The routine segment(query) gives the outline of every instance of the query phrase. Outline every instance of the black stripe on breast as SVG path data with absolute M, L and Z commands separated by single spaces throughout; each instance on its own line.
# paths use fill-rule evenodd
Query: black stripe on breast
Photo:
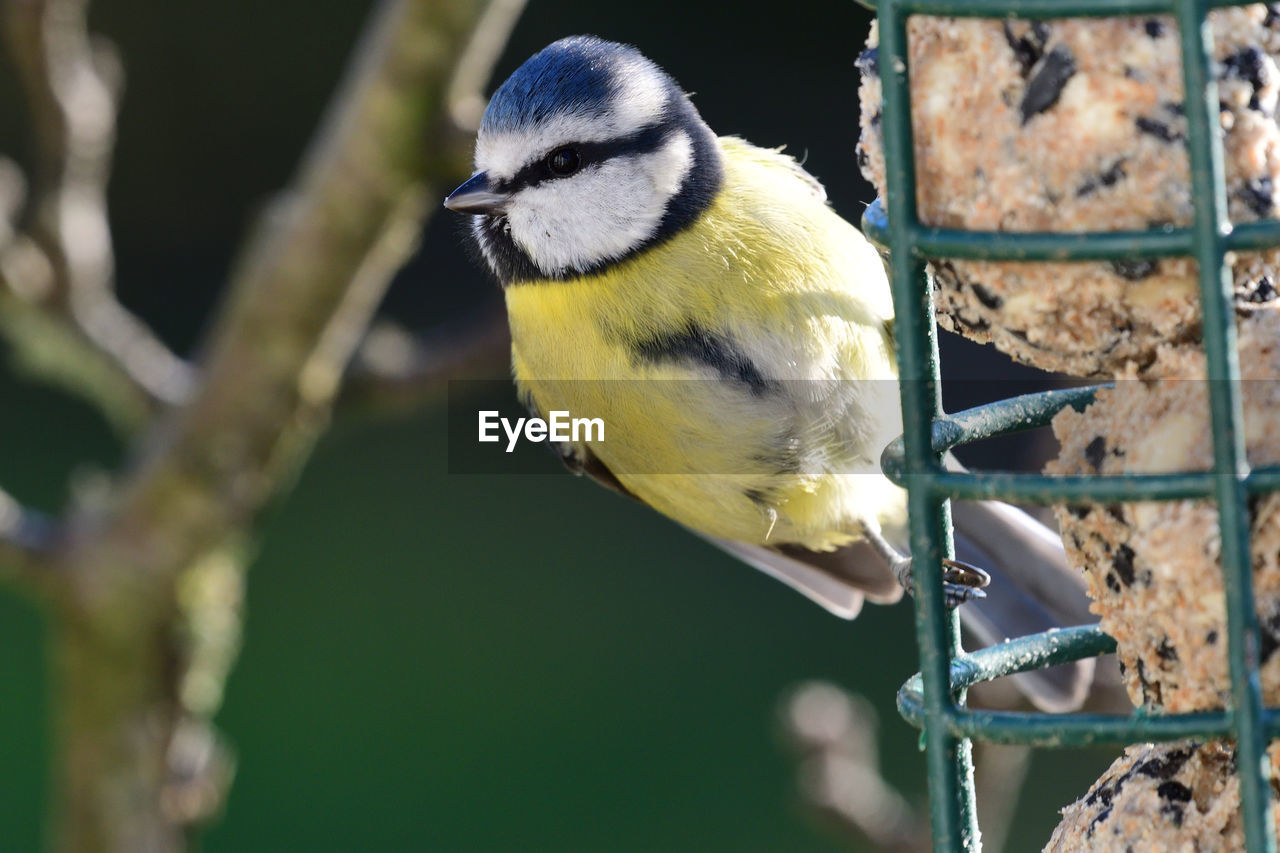
M 764 377 L 747 356 L 737 350 L 731 340 L 693 324 L 679 331 L 632 343 L 631 347 L 638 361 L 654 364 L 666 362 L 690 362 L 712 368 L 723 378 L 747 384 L 752 394 L 759 396 L 771 390 L 773 383 Z

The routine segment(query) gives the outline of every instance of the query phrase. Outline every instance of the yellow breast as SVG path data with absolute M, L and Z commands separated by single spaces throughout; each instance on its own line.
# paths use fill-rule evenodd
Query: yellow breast
M 856 520 L 870 515 L 894 526 L 899 520 L 881 517 L 885 505 L 897 516 L 898 491 L 878 474 L 878 452 L 900 430 L 891 346 L 886 327 L 893 311 L 879 258 L 858 231 L 831 211 L 791 159 L 734 139 L 721 139 L 726 181 L 717 199 L 692 228 L 598 274 L 567 281 L 515 284 L 506 288 L 516 382 L 543 414 L 560 410 L 605 421 L 605 439 L 589 448 L 636 497 L 683 523 L 711 534 L 754 543 L 796 542 L 814 547 L 833 547 L 857 536 Z

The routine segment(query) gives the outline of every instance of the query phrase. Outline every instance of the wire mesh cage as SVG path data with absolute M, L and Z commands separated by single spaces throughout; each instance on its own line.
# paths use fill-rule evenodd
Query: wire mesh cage
M 1280 222 L 1229 224 L 1221 144 L 1217 138 L 1218 92 L 1210 67 L 1213 45 L 1207 17 L 1211 9 L 1246 4 L 1198 0 L 876 0 L 880 29 L 879 66 L 883 87 L 882 120 L 889 213 L 877 202 L 864 216 L 864 231 L 890 251 L 904 436 L 886 451 L 882 463 L 887 474 L 909 492 L 911 550 L 917 565 L 915 611 L 921 670 L 900 691 L 897 704 L 904 717 L 924 730 L 934 850 L 979 851 L 970 739 L 1058 748 L 1204 737 L 1236 740 L 1245 841 L 1249 851 L 1276 851 L 1269 815 L 1268 740 L 1280 733 L 1280 714 L 1264 708 L 1259 675 L 1259 634 L 1251 573 L 1248 497 L 1280 488 L 1280 466 L 1250 470 L 1246 460 L 1229 252 L 1280 246 Z M 1043 19 L 1153 14 L 1174 15 L 1179 27 L 1194 216 L 1191 227 L 1122 232 L 1058 233 L 973 232 L 925 226 L 918 217 L 908 68 L 907 21 L 910 15 Z M 1181 255 L 1197 260 L 1212 426 L 1213 470 L 1205 472 L 1139 475 L 1054 477 L 1008 472 L 954 473 L 943 469 L 942 452 L 979 439 L 1044 426 L 1065 406 L 1086 406 L 1097 388 L 1074 389 L 1022 396 L 949 416 L 941 407 L 937 334 L 925 262 L 935 258 L 1011 261 L 1135 260 Z M 1227 617 L 1230 707 L 1222 711 L 1159 715 L 1139 710 L 1129 715 L 992 712 L 965 708 L 964 689 L 980 681 L 1114 651 L 1115 643 L 1096 626 L 1070 628 L 1010 641 L 972 654 L 960 651 L 958 620 L 945 608 L 940 560 L 953 555 L 948 503 L 949 499 L 1005 499 L 1020 503 L 1208 499 L 1217 502 Z

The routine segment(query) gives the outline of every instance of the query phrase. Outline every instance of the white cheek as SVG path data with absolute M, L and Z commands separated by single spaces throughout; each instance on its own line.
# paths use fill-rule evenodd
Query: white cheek
M 692 165 L 692 142 L 685 133 L 679 133 L 660 149 L 649 154 L 614 158 L 569 179 L 554 180 L 523 190 L 515 196 L 508 212 L 512 238 L 545 274 L 554 275 L 566 270 L 583 270 L 601 262 L 619 258 L 649 239 L 656 231 L 670 200 L 679 190 Z
M 621 203 L 645 194 L 645 176 L 635 168 L 634 158 L 617 158 L 610 162 L 569 179 L 548 182 L 519 192 L 509 210 L 512 237 L 544 273 L 554 274 L 567 269 L 583 269 L 600 259 L 618 257 L 650 235 L 661 217 L 663 209 L 652 204 L 634 209 Z
M 693 142 L 687 133 L 681 131 L 672 135 L 670 141 L 647 157 L 651 167 L 651 178 L 655 192 L 662 196 L 664 200 L 663 206 L 665 211 L 665 203 L 678 193 L 693 165 Z

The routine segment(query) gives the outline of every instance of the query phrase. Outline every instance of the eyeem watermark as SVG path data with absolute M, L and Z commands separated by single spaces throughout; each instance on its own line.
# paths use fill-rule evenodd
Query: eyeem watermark
M 551 411 L 549 421 L 537 417 L 517 418 L 514 423 L 495 410 L 478 411 L 478 441 L 492 443 L 501 441 L 504 432 L 507 440 L 506 453 L 512 453 L 522 435 L 528 442 L 604 442 L 604 421 L 600 418 L 573 418 L 568 411 Z

